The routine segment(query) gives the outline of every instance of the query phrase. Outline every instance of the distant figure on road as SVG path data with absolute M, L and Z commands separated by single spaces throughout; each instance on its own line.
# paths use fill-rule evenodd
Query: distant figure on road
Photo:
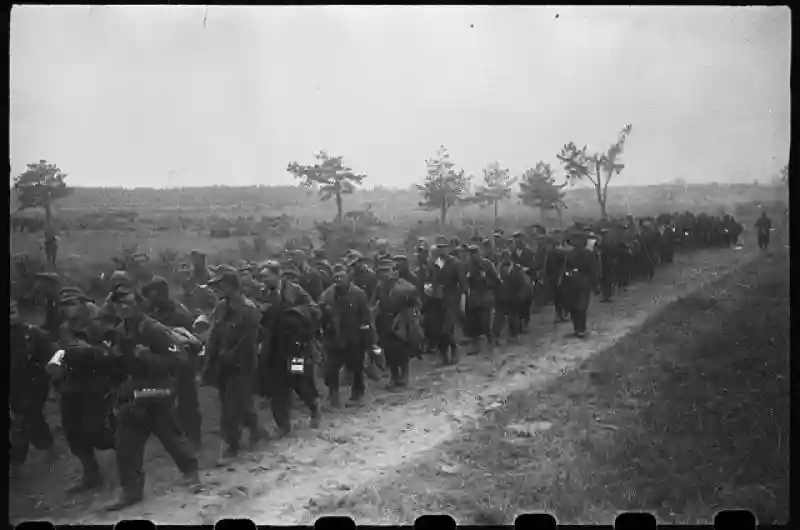
M 56 261 L 57 263 L 58 241 L 58 237 L 54 234 L 50 232 L 45 233 L 45 238 L 43 246 L 45 252 L 47 263 L 52 266 L 53 270 L 57 269 Z
M 764 250 L 768 249 L 770 241 L 770 231 L 772 227 L 771 221 L 767 215 L 766 211 L 762 211 L 761 217 L 756 221 L 755 226 L 757 228 L 759 249 Z

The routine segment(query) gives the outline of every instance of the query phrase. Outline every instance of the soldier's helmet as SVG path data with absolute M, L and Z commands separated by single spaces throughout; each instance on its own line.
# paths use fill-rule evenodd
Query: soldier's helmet
M 78 287 L 69 286 L 60 289 L 57 303 L 62 306 L 80 303 L 84 303 L 90 301 L 89 297 Z

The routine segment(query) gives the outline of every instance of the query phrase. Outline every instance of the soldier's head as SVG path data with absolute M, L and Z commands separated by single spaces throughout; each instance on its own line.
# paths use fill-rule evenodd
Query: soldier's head
M 210 329 L 210 323 L 208 317 L 205 315 L 199 315 L 193 323 L 193 327 L 192 331 L 200 340 L 204 342 L 207 340 Z
M 587 244 L 587 234 L 582 231 L 574 231 L 567 239 L 567 243 L 571 246 L 575 248 L 586 248 Z
M 81 321 L 89 317 L 89 311 L 86 303 L 90 300 L 81 289 L 77 287 L 65 287 L 59 290 L 58 302 L 58 306 L 61 313 L 68 321 Z
M 349 268 L 344 263 L 338 263 L 333 266 L 333 279 L 335 284 L 339 287 L 346 287 L 350 283 L 351 279 L 351 273 Z
M 111 293 L 111 302 L 114 308 L 114 313 L 120 318 L 124 320 L 136 320 L 141 314 L 140 301 L 134 289 L 130 286 L 124 284 L 120 284 L 113 289 Z
M 395 262 L 390 260 L 384 260 L 378 265 L 377 270 L 377 274 L 380 281 L 385 282 L 390 281 L 397 277 L 397 268 Z
M 16 298 L 9 298 L 9 325 L 13 326 L 17 325 L 20 321 L 20 317 L 19 313 L 18 304 Z
M 291 263 L 282 266 L 282 277 L 286 282 L 296 283 L 300 282 L 301 278 L 301 273 L 297 266 Z
M 393 256 L 393 260 L 397 267 L 398 271 L 408 271 L 409 267 L 408 259 L 405 255 L 400 254 Z
M 523 247 L 525 243 L 524 238 L 522 232 L 518 231 L 517 231 L 512 234 L 513 241 L 513 245 L 517 248 Z
M 468 255 L 468 259 L 472 262 L 476 262 L 480 261 L 481 257 L 481 253 L 479 247 L 475 245 L 469 245 L 466 250 Z
M 267 287 L 272 288 L 276 287 L 279 283 L 281 278 L 281 267 L 278 261 L 272 260 L 268 260 L 260 265 L 260 273 L 264 283 Z
M 241 281 L 238 273 L 234 270 L 224 270 L 218 277 L 213 279 L 211 283 L 215 286 L 220 299 L 229 301 L 238 298 L 241 293 Z
M 156 307 L 166 304 L 169 300 L 169 286 L 166 280 L 162 277 L 158 276 L 154 276 L 142 289 L 142 294 L 146 301 Z

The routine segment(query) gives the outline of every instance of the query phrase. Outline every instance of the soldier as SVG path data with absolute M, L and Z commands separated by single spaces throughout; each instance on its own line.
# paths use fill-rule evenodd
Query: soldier
M 422 344 L 423 335 L 419 321 L 419 297 L 414 285 L 399 277 L 395 260 L 384 260 L 379 266 L 378 271 L 381 281 L 378 297 L 378 305 L 376 315 L 376 326 L 380 346 L 384 349 L 391 376 L 390 387 L 402 386 L 407 387 L 409 383 L 409 372 L 410 356 L 417 355 Z
M 324 250 L 320 249 L 317 249 L 313 251 L 310 265 L 322 274 L 323 289 L 326 289 L 332 285 L 334 280 L 333 281 L 334 272 L 333 268 L 328 261 Z
M 55 270 L 57 269 L 58 238 L 56 235 L 49 231 L 45 232 L 45 238 L 43 246 L 48 264 Z
M 367 265 L 371 260 L 357 252 L 352 252 L 350 259 L 350 264 L 353 270 L 353 283 L 363 290 L 367 296 L 371 307 L 373 306 L 377 293 L 379 281 L 377 275 Z
M 204 380 L 218 388 L 221 409 L 220 432 L 224 442 L 221 453 L 220 463 L 237 457 L 241 448 L 242 427 L 247 427 L 250 435 L 250 445 L 255 446 L 266 434 L 259 426 L 253 402 L 253 388 L 259 327 L 261 315 L 256 305 L 242 294 L 240 279 L 235 270 L 227 270 L 209 282 L 218 290 L 220 300 L 213 313 L 210 335 L 206 346 Z
M 143 500 L 145 481 L 143 467 L 145 445 L 151 433 L 156 436 L 173 459 L 183 475 L 183 482 L 188 485 L 199 484 L 198 461 L 189 441 L 183 436 L 177 423 L 173 396 L 174 388 L 172 374 L 175 369 L 187 361 L 185 352 L 173 340 L 169 329 L 143 313 L 132 288 L 120 284 L 113 293 L 112 301 L 121 323 L 116 329 L 115 352 L 119 356 L 126 378 L 117 391 L 119 407 L 117 418 L 116 454 L 121 490 L 118 498 L 105 508 L 110 511 L 119 510 Z
M 467 282 L 469 289 L 466 302 L 466 315 L 467 319 L 466 332 L 472 343 L 471 355 L 480 353 L 479 339 L 484 335 L 490 347 L 494 344 L 491 326 L 491 312 L 494 305 L 494 292 L 500 285 L 500 279 L 492 262 L 481 256 L 479 248 L 471 244 L 468 249 L 470 255 L 467 272 Z
M 310 342 L 319 326 L 319 309 L 310 296 L 297 284 L 282 276 L 280 264 L 274 261 L 265 263 L 263 272 L 266 289 L 264 296 L 265 308 L 261 323 L 263 329 L 260 364 L 263 368 L 261 376 L 264 386 L 268 386 L 271 397 L 271 409 L 281 437 L 289 435 L 291 431 L 291 406 L 292 394 L 296 392 L 310 411 L 312 428 L 316 428 L 321 420 L 313 369 L 314 364 Z M 289 271 L 288 277 L 299 275 L 299 271 Z M 305 320 L 305 329 L 300 329 L 303 323 L 297 320 Z
M 600 235 L 598 242 L 596 246 L 600 257 L 600 273 L 601 303 L 607 303 L 611 302 L 615 280 L 616 272 L 615 241 L 606 228 L 599 229 Z
M 375 252 L 373 264 L 374 270 L 377 270 L 377 268 L 381 263 L 387 259 L 392 259 L 388 248 L 389 244 L 388 240 L 383 238 L 379 238 L 375 240 Z
M 524 233 L 517 231 L 512 234 L 513 242 L 511 252 L 512 259 L 519 267 L 523 272 L 524 285 L 520 286 L 520 296 L 518 302 L 518 314 L 520 326 L 520 330 L 524 331 L 529 325 L 531 317 L 531 309 L 533 302 L 533 279 L 530 274 L 534 266 L 535 256 L 533 251 L 528 245 L 524 238 Z
M 770 218 L 767 216 L 767 212 L 762 210 L 761 215 L 755 224 L 757 231 L 757 236 L 759 249 L 764 250 L 768 249 L 770 242 L 770 232 L 772 225 Z
M 109 354 L 108 342 L 113 334 L 113 321 L 104 322 L 98 308 L 88 304 L 89 300 L 78 288 L 66 287 L 59 292 L 59 309 L 62 314 L 63 323 L 59 333 L 59 343 L 64 353 L 63 360 L 52 359 L 48 367 L 52 372 L 54 385 L 60 394 L 62 426 L 71 452 L 81 462 L 83 473 L 81 481 L 69 490 L 75 492 L 99 488 L 102 484 L 102 476 L 95 454 L 95 450 L 109 450 L 115 447 L 115 424 L 113 412 L 114 391 L 121 378 L 121 367 L 117 358 Z
M 10 357 L 9 361 L 10 375 L 9 409 L 11 414 L 11 434 L 10 461 L 12 465 L 12 472 L 25 462 L 30 445 L 41 451 L 48 451 L 54 449 L 54 440 L 49 426 L 44 418 L 43 409 L 47 401 L 49 390 L 49 378 L 45 367 L 53 351 L 51 338 L 42 330 L 35 326 L 29 325 L 21 321 L 16 300 L 11 298 L 9 308 L 9 337 Z
M 299 273 L 299 277 L 294 280 L 299 285 L 315 300 L 319 299 L 324 289 L 323 276 L 318 270 L 308 264 L 305 254 L 302 250 L 294 250 L 288 254 L 288 264 L 290 269 L 294 269 Z
M 392 258 L 395 263 L 399 277 L 414 286 L 417 287 L 419 283 L 419 279 L 410 268 L 408 258 L 403 254 L 397 255 Z
M 428 290 L 432 284 L 432 270 L 430 262 L 430 249 L 426 241 L 422 238 L 420 238 L 417 245 L 416 252 L 417 267 L 415 269 L 414 274 L 417 280 L 416 286 L 421 298 L 421 315 L 425 340 L 425 344 L 423 348 L 426 353 L 433 353 L 438 351 L 437 339 L 438 335 L 438 331 L 433 326 L 435 320 L 433 317 L 429 318 L 432 301 L 431 297 L 432 293 Z
M 185 365 L 181 365 L 176 374 L 176 389 L 178 421 L 184 433 L 195 446 L 196 451 L 201 450 L 201 427 L 202 421 L 196 377 L 198 370 L 198 356 L 200 352 L 198 348 L 185 347 L 188 361 Z M 168 282 L 160 276 L 155 276 L 148 284 L 143 287 L 143 295 L 147 303 L 147 315 L 166 326 L 172 328 L 182 328 L 191 332 L 194 326 L 194 319 L 188 309 L 178 301 L 170 298 Z
M 587 313 L 590 301 L 592 287 L 596 280 L 595 260 L 591 251 L 586 248 L 587 240 L 586 234 L 581 231 L 575 231 L 570 235 L 568 240 L 573 249 L 568 253 L 563 281 L 561 288 L 564 295 L 564 305 L 569 312 L 572 320 L 576 337 L 583 338 L 586 333 L 586 327 Z
M 430 293 L 429 298 L 430 304 L 426 314 L 426 320 L 430 319 L 431 329 L 435 331 L 435 342 L 442 357 L 443 364 L 448 365 L 458 363 L 458 350 L 455 338 L 455 327 L 459 316 L 465 313 L 467 285 L 466 274 L 462 263 L 451 254 L 452 247 L 446 238 L 439 236 L 433 250 L 433 260 L 430 266 L 430 272 L 425 285 L 425 293 Z
M 334 285 L 325 290 L 318 301 L 322 316 L 322 327 L 325 350 L 327 354 L 324 379 L 329 391 L 329 399 L 332 409 L 341 407 L 339 392 L 339 375 L 343 365 L 352 375 L 351 395 L 348 405 L 358 405 L 362 403 L 365 391 L 363 367 L 365 351 L 373 345 L 370 312 L 367 297 L 363 290 L 353 284 L 349 270 L 345 264 L 335 264 L 334 269 Z
M 500 282 L 496 294 L 496 306 L 493 325 L 494 340 L 498 343 L 504 327 L 508 324 L 510 341 L 516 341 L 521 330 L 520 313 L 520 305 L 525 297 L 526 287 L 531 288 L 527 278 L 521 266 L 514 261 L 510 250 L 504 250 L 501 255 L 499 272 Z
M 552 239 L 552 247 L 549 252 L 544 266 L 545 270 L 546 281 L 548 284 L 548 289 L 552 294 L 555 313 L 555 323 L 567 322 L 569 313 L 565 306 L 563 292 L 561 286 L 563 279 L 566 266 L 567 250 L 564 245 L 563 234 L 559 231 L 554 231 Z

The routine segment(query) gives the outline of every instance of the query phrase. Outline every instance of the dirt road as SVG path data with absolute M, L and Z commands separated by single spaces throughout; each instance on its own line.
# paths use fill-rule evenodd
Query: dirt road
M 754 259 L 753 249 L 704 251 L 676 258 L 676 264 L 659 269 L 653 282 L 637 284 L 612 304 L 593 303 L 590 313 L 590 335 L 585 341 L 565 337 L 570 325 L 553 326 L 550 310 L 534 317 L 532 328 L 521 345 L 498 347 L 494 354 L 464 358 L 458 367 L 434 368 L 432 361 L 414 362 L 412 390 L 396 394 L 373 388 L 372 402 L 359 411 L 345 411 L 328 414 L 319 430 L 309 431 L 303 418 L 294 438 L 267 444 L 262 450 L 249 454 L 242 462 L 223 469 L 207 468 L 203 470 L 204 489 L 195 493 L 171 485 L 178 473 L 155 440 L 148 447 L 148 486 L 146 503 L 111 516 L 97 511 L 100 503 L 108 499 L 107 494 L 71 501 L 54 492 L 64 490 L 63 477 L 37 479 L 40 487 L 11 492 L 12 521 L 22 518 L 46 518 L 61 524 L 107 524 L 123 519 L 147 518 L 158 524 L 210 524 L 223 517 L 247 517 L 259 524 L 299 524 L 311 522 L 319 514 L 318 501 L 338 492 L 346 492 L 388 477 L 395 469 L 423 455 L 477 422 L 489 410 L 499 407 L 510 392 L 548 383 L 629 333 L 661 307 Z M 216 423 L 216 413 L 205 419 L 208 424 Z M 108 468 L 113 457 L 104 454 Z

